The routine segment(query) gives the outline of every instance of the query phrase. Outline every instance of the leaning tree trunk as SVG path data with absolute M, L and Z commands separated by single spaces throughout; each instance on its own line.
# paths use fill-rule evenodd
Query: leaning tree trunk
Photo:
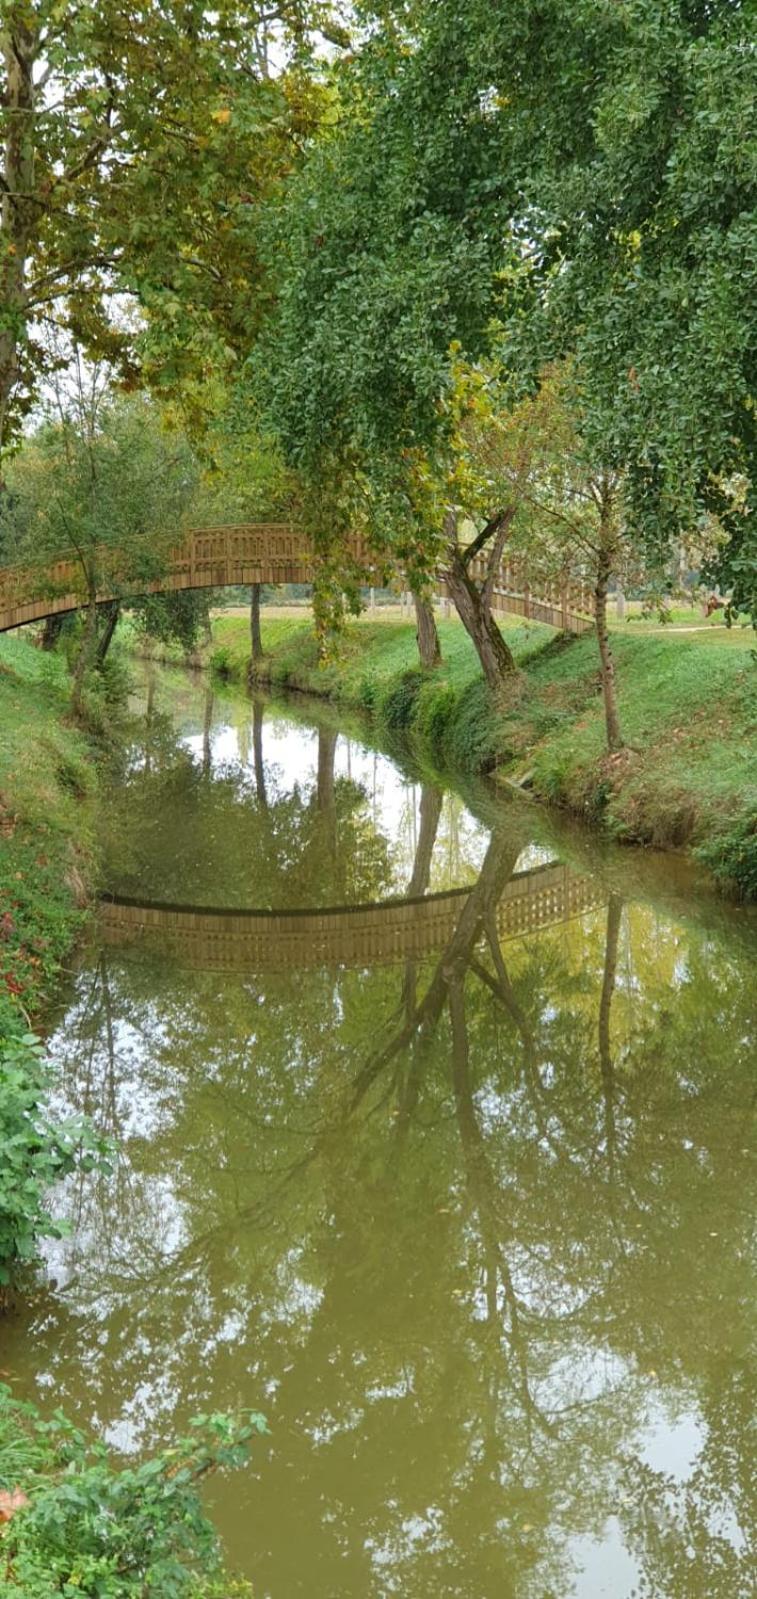
M 495 692 L 501 689 L 504 681 L 517 672 L 516 662 L 494 618 L 488 596 L 480 591 L 466 569 L 462 555 L 454 551 L 445 574 L 448 589 L 459 616 L 475 647 L 484 676 L 490 688 Z
M 611 558 L 608 550 L 602 548 L 599 555 L 594 595 L 595 627 L 600 655 L 602 688 L 604 705 L 607 746 L 612 753 L 622 749 L 623 741 L 620 726 L 615 675 L 615 667 L 610 644 L 607 622 L 607 607 L 608 585 L 611 569 Z
M 421 665 L 425 669 L 435 669 L 441 662 L 441 647 L 432 604 L 430 600 L 412 591 L 416 617 L 416 636 Z
M 263 656 L 263 650 L 261 624 L 261 591 L 262 585 L 254 582 L 251 586 L 250 622 L 252 661 L 254 663 L 259 662 Z

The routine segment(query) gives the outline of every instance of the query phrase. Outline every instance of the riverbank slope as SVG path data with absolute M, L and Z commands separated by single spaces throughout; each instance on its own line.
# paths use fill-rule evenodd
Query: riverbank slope
M 578 813 L 622 841 L 694 851 L 729 890 L 757 899 L 757 675 L 750 632 L 652 635 L 613 634 L 621 720 L 627 747 L 615 757 L 606 753 L 596 644 L 593 635 L 567 641 L 546 627 L 508 619 L 504 628 L 522 673 L 497 704 L 488 693 L 467 635 L 456 620 L 439 622 L 444 661 L 438 673 L 419 672 L 413 624 L 365 617 L 349 625 L 333 662 L 319 665 L 311 622 L 268 614 L 263 619 L 264 658 L 255 674 L 261 683 L 307 691 L 368 712 L 381 735 L 404 731 L 431 760 L 471 772 L 489 770 L 505 780 L 525 781 L 535 794 Z M 211 667 L 235 679 L 245 680 L 251 663 L 247 619 L 221 616 L 214 621 Z
M 64 661 L 58 656 L 41 652 L 24 638 L 0 637 L 0 1033 L 0 1037 L 32 1019 L 52 997 L 59 969 L 82 924 L 86 902 L 96 874 L 95 807 L 97 785 L 93 751 L 85 735 L 68 721 L 69 691 Z

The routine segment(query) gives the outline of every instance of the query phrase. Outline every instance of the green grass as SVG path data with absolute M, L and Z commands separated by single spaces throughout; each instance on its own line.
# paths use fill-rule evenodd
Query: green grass
M 267 682 L 320 694 L 370 713 L 380 734 L 407 733 L 434 761 L 470 771 L 497 769 L 506 777 L 527 773 L 536 793 L 581 814 L 624 841 L 695 850 L 725 884 L 753 898 L 757 893 L 757 676 L 751 631 L 684 633 L 614 631 L 621 723 L 628 748 L 612 759 L 606 753 L 596 645 L 592 634 L 565 644 L 546 627 L 510 620 L 503 627 L 523 674 L 497 705 L 487 693 L 468 637 L 455 619 L 439 624 L 445 663 L 437 674 L 419 672 L 413 625 L 396 620 L 364 619 L 349 625 L 335 660 L 320 666 L 310 622 L 264 614 L 263 633 L 266 657 L 259 675 Z M 220 616 L 215 623 L 211 665 L 244 681 L 250 664 L 246 619 Z
M 55 977 L 82 921 L 84 904 L 94 867 L 94 801 L 96 782 L 91 748 L 85 736 L 66 721 L 69 694 L 63 659 L 37 650 L 25 638 L 0 638 L 0 966 L 0 1033 L 16 1028 L 50 999 Z

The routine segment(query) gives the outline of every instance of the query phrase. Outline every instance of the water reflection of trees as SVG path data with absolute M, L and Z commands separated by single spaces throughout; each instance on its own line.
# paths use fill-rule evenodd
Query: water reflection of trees
M 178 739 L 172 719 L 156 712 L 148 697 L 148 718 L 113 775 L 106 842 L 106 875 L 109 886 L 120 893 L 143 895 L 148 884 L 150 898 L 230 906 L 317 905 L 379 898 L 389 890 L 392 878 L 392 840 L 375 821 L 366 789 L 349 777 L 335 775 L 336 732 L 326 725 L 318 728 L 316 769 L 312 783 L 305 774 L 288 785 L 264 755 L 264 710 L 259 700 L 245 705 L 251 728 L 251 762 L 213 760 L 214 698 L 209 690 L 203 704 L 199 754 Z
M 750 971 L 740 952 L 615 897 L 591 919 L 501 948 L 493 915 L 523 838 L 496 834 L 446 949 L 434 959 L 370 972 L 318 972 L 255 980 L 178 973 L 166 962 L 105 960 L 84 974 L 67 1029 L 78 1094 L 128 1145 L 117 1197 L 94 1183 L 71 1195 L 81 1229 L 68 1254 L 75 1285 L 69 1297 L 48 1296 L 34 1336 L 58 1393 L 96 1407 L 100 1422 L 129 1422 L 138 1441 L 210 1403 L 255 1402 L 270 1414 L 271 1451 L 254 1483 L 235 1484 L 231 1532 L 247 1516 L 260 1591 L 322 1593 L 556 1596 L 569 1590 L 572 1538 L 598 1535 L 611 1511 L 640 1566 L 640 1592 L 670 1599 L 740 1599 L 748 1593 L 755 1496 L 749 1455 L 751 1006 Z M 687 1482 L 667 1481 L 641 1454 L 643 1423 L 655 1395 L 654 1416 L 694 1415 L 702 1444 Z M 424 892 L 439 814 L 431 795 L 422 804 L 414 887 Z

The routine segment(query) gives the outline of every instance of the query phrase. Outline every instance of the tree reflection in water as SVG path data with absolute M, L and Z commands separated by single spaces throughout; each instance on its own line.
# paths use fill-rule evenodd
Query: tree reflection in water
M 54 1257 L 61 1284 L 44 1292 L 12 1354 L 26 1377 L 133 1449 L 172 1432 L 192 1410 L 248 1402 L 266 1410 L 272 1430 L 269 1452 L 252 1478 L 228 1481 L 216 1506 L 233 1557 L 253 1578 L 260 1595 L 546 1598 L 599 1592 L 581 1585 L 582 1550 L 606 1535 L 606 1589 L 624 1599 L 629 1556 L 639 1594 L 675 1599 L 744 1599 L 753 1592 L 755 1481 L 753 1456 L 753 1008 L 749 954 L 732 941 L 613 894 L 598 912 L 501 946 L 494 911 L 525 844 L 522 821 L 494 833 L 446 948 L 427 958 L 374 968 L 224 976 L 177 970 L 168 957 L 100 951 L 80 970 L 74 1000 L 55 1040 L 75 1100 L 124 1145 L 115 1185 L 87 1177 L 67 1196 L 75 1233 Z M 338 879 L 344 840 L 328 738 L 319 745 L 314 827 L 298 821 L 302 870 L 321 885 L 328 855 Z M 438 791 L 423 789 L 409 892 L 426 892 L 443 803 Z M 260 826 L 285 836 L 258 743 L 253 784 Z M 684 1436 L 694 1457 L 676 1474 L 674 1438 Z

